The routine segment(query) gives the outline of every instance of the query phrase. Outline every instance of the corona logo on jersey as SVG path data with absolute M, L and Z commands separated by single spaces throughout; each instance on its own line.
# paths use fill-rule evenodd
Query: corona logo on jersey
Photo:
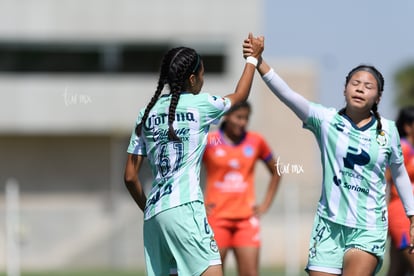
M 168 141 L 168 132 L 169 132 L 167 127 L 168 123 L 168 114 L 164 113 L 158 114 L 151 114 L 146 121 L 145 126 L 146 130 L 153 130 L 152 136 L 154 141 Z M 177 112 L 175 115 L 175 122 L 179 123 L 182 122 L 197 122 L 195 113 L 187 111 L 189 112 Z M 178 137 L 180 137 L 181 141 L 188 141 L 190 134 L 190 129 L 187 125 L 186 127 L 180 127 L 174 128 L 174 131 Z
M 168 114 L 164 113 L 161 113 L 157 114 L 152 114 L 152 115 L 148 117 L 147 121 L 145 123 L 145 128 L 148 129 L 152 129 L 156 126 L 165 125 L 168 123 Z M 196 122 L 195 115 L 193 112 L 177 112 L 175 115 L 175 121 L 178 122 L 184 122 L 189 121 Z

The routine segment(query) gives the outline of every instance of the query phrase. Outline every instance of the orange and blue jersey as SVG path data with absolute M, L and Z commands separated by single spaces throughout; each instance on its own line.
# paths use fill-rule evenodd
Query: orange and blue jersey
M 410 237 L 409 230 L 410 224 L 409 220 L 406 215 L 403 205 L 398 193 L 395 185 L 391 182 L 390 195 L 390 199 L 388 205 L 389 229 L 389 233 L 392 242 L 396 248 L 402 250 L 410 246 Z M 414 191 L 414 148 L 405 138 L 401 138 L 401 145 L 402 151 L 404 158 L 404 163 L 412 185 Z
M 206 171 L 205 203 L 210 215 L 219 218 L 234 219 L 247 218 L 253 215 L 253 208 L 256 199 L 255 196 L 254 175 L 256 161 L 261 160 L 266 162 L 272 158 L 272 153 L 270 148 L 264 139 L 260 134 L 253 132 L 246 132 L 242 140 L 237 144 L 230 144 L 225 142 L 222 131 L 218 131 L 209 133 L 206 149 L 203 158 L 204 164 Z

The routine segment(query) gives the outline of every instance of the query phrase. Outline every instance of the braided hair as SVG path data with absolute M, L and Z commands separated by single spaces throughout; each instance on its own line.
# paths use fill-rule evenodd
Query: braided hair
M 350 71 L 346 77 L 345 87 L 348 84 L 354 74 L 359 71 L 364 71 L 368 72 L 372 75 L 373 75 L 376 80 L 378 89 L 378 93 L 381 98 L 384 87 L 384 79 L 382 75 L 374 66 L 362 64 L 354 68 Z M 380 115 L 378 111 L 378 104 L 374 103 L 371 109 L 374 115 L 377 120 L 377 133 L 382 133 L 382 126 L 381 119 Z M 345 108 L 344 108 L 339 111 L 339 114 L 344 114 L 345 112 Z
M 141 121 L 137 126 L 135 130 L 136 134 L 140 137 L 143 123 L 145 128 L 145 122 L 148 118 L 149 112 L 158 100 L 166 83 L 170 87 L 171 99 L 168 116 L 168 128 L 169 126 L 168 136 L 169 140 L 180 141 L 180 139 L 174 131 L 173 124 L 176 115 L 175 112 L 181 93 L 187 89 L 189 75 L 198 73 L 201 67 L 201 59 L 198 53 L 193 49 L 185 47 L 178 47 L 170 50 L 166 53 L 162 61 L 158 85 L 155 93 L 146 107 Z

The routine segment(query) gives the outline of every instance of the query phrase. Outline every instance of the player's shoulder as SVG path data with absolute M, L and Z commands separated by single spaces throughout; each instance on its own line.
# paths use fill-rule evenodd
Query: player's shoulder
M 381 120 L 381 122 L 384 122 L 391 125 L 395 125 L 395 121 L 382 116 L 380 116 Z
M 328 121 L 332 120 L 337 116 L 339 116 L 338 110 L 336 108 L 332 107 L 328 107 L 319 103 L 311 102 L 310 103 L 309 108 L 310 106 L 308 118 L 310 118 L 317 121 L 320 120 Z
M 186 105 L 191 104 L 196 105 L 205 103 L 209 99 L 210 95 L 206 93 L 202 93 L 194 94 L 187 92 L 185 92 L 181 94 L 179 103 L 185 103 Z
M 186 97 L 185 95 L 187 105 L 191 105 L 194 107 L 199 108 L 216 109 L 223 110 L 227 110 L 231 107 L 231 103 L 229 99 L 224 97 L 211 94 L 206 92 L 201 92 L 203 93 L 195 94 L 189 94 L 191 95 L 186 94 Z
M 264 136 L 260 133 L 256 131 L 248 131 L 246 134 L 246 138 L 258 140 L 265 140 Z
M 381 120 L 382 130 L 386 132 L 387 133 L 392 136 L 396 136 L 398 133 L 398 132 L 395 121 L 385 118 L 381 116 L 380 118 Z

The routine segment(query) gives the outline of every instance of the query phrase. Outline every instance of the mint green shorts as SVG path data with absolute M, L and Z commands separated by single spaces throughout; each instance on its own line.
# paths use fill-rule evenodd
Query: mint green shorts
M 209 266 L 221 264 L 220 254 L 212 231 L 207 221 L 204 204 L 198 201 L 195 201 L 166 210 L 156 215 L 148 220 L 144 221 L 144 249 L 146 261 L 147 275 L 152 276 L 168 275 L 176 271 L 180 275 L 201 275 Z
M 387 230 L 369 230 L 354 228 L 338 224 L 316 215 L 310 241 L 309 250 L 308 263 L 305 270 L 317 271 L 335 274 L 342 274 L 343 262 L 344 255 L 349 249 L 356 248 L 370 253 L 377 257 L 378 261 L 376 272 L 380 271 L 383 261 L 383 257 L 385 252 L 387 237 Z

